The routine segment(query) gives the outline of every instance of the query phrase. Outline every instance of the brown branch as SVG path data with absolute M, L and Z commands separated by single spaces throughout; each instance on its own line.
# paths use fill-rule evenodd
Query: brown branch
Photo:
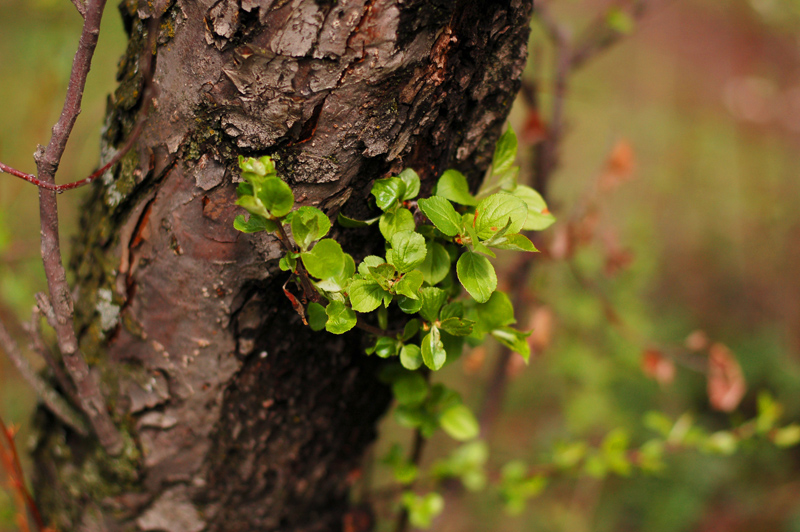
M 43 339 L 40 325 L 41 311 L 38 307 L 34 307 L 30 322 L 22 327 L 26 329 L 30 340 L 30 348 L 40 356 L 47 364 L 53 373 L 56 381 L 63 391 L 67 398 L 77 405 L 80 403 L 73 384 L 57 359 L 45 343 Z
M 86 15 L 86 5 L 80 0 L 71 0 L 76 9 L 81 16 L 81 17 L 85 19 Z
M 100 443 L 109 454 L 116 455 L 121 452 L 123 444 L 119 433 L 106 409 L 105 401 L 84 357 L 80 351 L 74 329 L 72 297 L 61 258 L 56 192 L 39 188 L 42 242 L 41 252 L 55 318 L 55 329 L 59 347 L 66 369 L 76 386 L 81 408 L 87 415 Z M 35 155 L 40 180 L 46 183 L 55 184 L 55 175 L 72 129 L 79 113 L 84 87 L 98 39 L 100 24 L 106 0 L 89 0 L 77 52 L 74 59 L 65 101 L 60 118 L 53 128 L 53 133 L 47 148 L 39 146 Z
M 79 414 L 43 379 L 36 373 L 22 354 L 18 346 L 2 321 L 0 321 L 0 345 L 20 373 L 41 399 L 46 407 L 63 422 L 78 433 L 84 436 L 88 435 L 88 428 Z

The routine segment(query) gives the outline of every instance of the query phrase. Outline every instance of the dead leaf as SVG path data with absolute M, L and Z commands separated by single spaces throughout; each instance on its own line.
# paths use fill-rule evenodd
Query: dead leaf
M 709 350 L 709 359 L 707 389 L 711 406 L 715 409 L 726 412 L 731 412 L 739 405 L 747 390 L 745 379 L 740 366 L 733 353 L 724 345 L 720 343 L 713 343 Z

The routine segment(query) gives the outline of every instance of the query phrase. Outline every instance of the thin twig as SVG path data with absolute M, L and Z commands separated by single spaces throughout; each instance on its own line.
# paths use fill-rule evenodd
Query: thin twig
M 20 497 L 37 526 L 40 532 L 44 532 L 47 530 L 40 512 L 33 498 L 27 488 L 25 483 L 24 472 L 22 468 L 13 435 L 12 430 L 5 425 L 4 421 L 0 417 L 0 431 L 6 441 L 7 452 L 6 459 L 2 461 L 7 467 L 11 485 L 14 489 L 16 494 Z M 3 451 L 0 447 L 0 452 Z
M 80 0 L 71 0 L 71 1 L 76 8 L 79 14 L 85 19 L 86 15 L 86 7 L 84 3 Z
M 72 428 L 78 433 L 84 436 L 89 434 L 88 429 L 80 414 L 73 409 L 49 384 L 36 373 L 22 354 L 18 346 L 1 320 L 0 323 L 0 344 L 9 358 L 23 377 L 39 396 L 47 408 L 63 422 Z
M 106 408 L 105 401 L 83 355 L 79 349 L 73 323 L 73 301 L 62 262 L 60 247 L 56 192 L 39 188 L 42 242 L 41 252 L 55 318 L 55 329 L 59 347 L 65 366 L 77 389 L 81 408 L 87 415 L 101 445 L 111 455 L 120 454 L 123 445 L 121 437 Z M 55 175 L 72 129 L 79 113 L 83 93 L 93 54 L 97 44 L 101 20 L 106 0 L 88 0 L 79 46 L 74 59 L 65 101 L 60 118 L 54 127 L 50 142 L 46 148 L 39 146 L 35 156 L 39 177 L 42 182 L 55 184 Z
M 23 325 L 30 339 L 30 348 L 38 354 L 45 361 L 52 371 L 56 381 L 63 391 L 67 398 L 77 405 L 80 403 L 72 382 L 57 359 L 45 343 L 43 339 L 40 324 L 41 312 L 38 307 L 34 307 L 30 321 L 27 325 Z

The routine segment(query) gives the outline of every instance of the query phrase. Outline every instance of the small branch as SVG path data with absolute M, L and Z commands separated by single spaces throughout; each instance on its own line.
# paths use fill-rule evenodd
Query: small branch
M 23 469 L 22 469 L 12 430 L 5 425 L 4 421 L 0 417 L 0 432 L 6 441 L 7 451 L 0 446 L 0 458 L 2 458 L 2 465 L 6 468 L 10 482 L 9 483 L 14 490 L 15 494 L 21 499 L 20 504 L 24 506 L 35 522 L 39 532 L 44 532 L 48 530 L 45 526 L 44 521 L 38 508 L 34 500 L 26 486 Z
M 574 47 L 574 51 L 570 59 L 570 67 L 573 71 L 581 68 L 592 59 L 624 38 L 626 34 L 609 27 L 605 16 L 601 15 L 589 26 L 580 42 Z M 642 18 L 650 6 L 651 0 L 636 0 L 630 8 L 633 20 L 638 20 Z
M 34 351 L 45 361 L 52 371 L 56 381 L 68 398 L 76 405 L 80 403 L 73 384 L 59 362 L 45 343 L 42 338 L 40 323 L 41 312 L 38 307 L 34 307 L 31 318 L 30 323 L 22 327 L 26 329 L 30 339 L 30 347 Z
M 85 19 L 86 15 L 86 7 L 82 1 L 80 0 L 71 0 L 71 1 L 76 8 L 81 17 Z
M 88 436 L 88 429 L 80 414 L 73 409 L 56 391 L 33 370 L 28 362 L 23 356 L 18 346 L 6 328 L 2 321 L 0 321 L 0 343 L 9 358 L 23 377 L 39 396 L 47 408 L 63 422 L 83 436 Z

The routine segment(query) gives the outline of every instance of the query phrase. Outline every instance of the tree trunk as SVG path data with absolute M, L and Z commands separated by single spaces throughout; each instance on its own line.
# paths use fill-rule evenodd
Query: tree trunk
M 228 531 L 340 531 L 364 450 L 375 437 L 375 424 L 389 405 L 390 393 L 374 376 L 381 360 L 363 355 L 363 336 L 353 332 L 340 336 L 311 332 L 293 311 L 281 290 L 287 276 L 277 269 L 278 245 L 269 234 L 245 235 L 233 230 L 237 155 L 272 155 L 301 205 L 316 205 L 333 218 L 341 209 L 352 218 L 367 218 L 370 181 L 412 166 L 422 177 L 424 195 L 444 168 L 460 168 L 476 186 L 486 168 L 518 86 L 525 63 L 531 0 L 154 0 L 125 0 L 120 7 L 131 40 L 119 72 L 120 86 L 110 101 L 103 145 L 121 146 L 135 122 L 144 83 L 137 64 L 146 42 L 143 18 L 161 16 L 154 85 L 158 92 L 144 132 L 133 151 L 91 191 L 71 265 L 78 288 L 76 308 L 81 347 L 98 372 L 127 445 L 122 457 L 108 458 L 93 441 L 81 439 L 40 412 L 41 435 L 36 451 L 36 489 L 45 513 L 61 530 Z M 381 244 L 370 229 L 336 230 L 334 235 L 357 259 Z

